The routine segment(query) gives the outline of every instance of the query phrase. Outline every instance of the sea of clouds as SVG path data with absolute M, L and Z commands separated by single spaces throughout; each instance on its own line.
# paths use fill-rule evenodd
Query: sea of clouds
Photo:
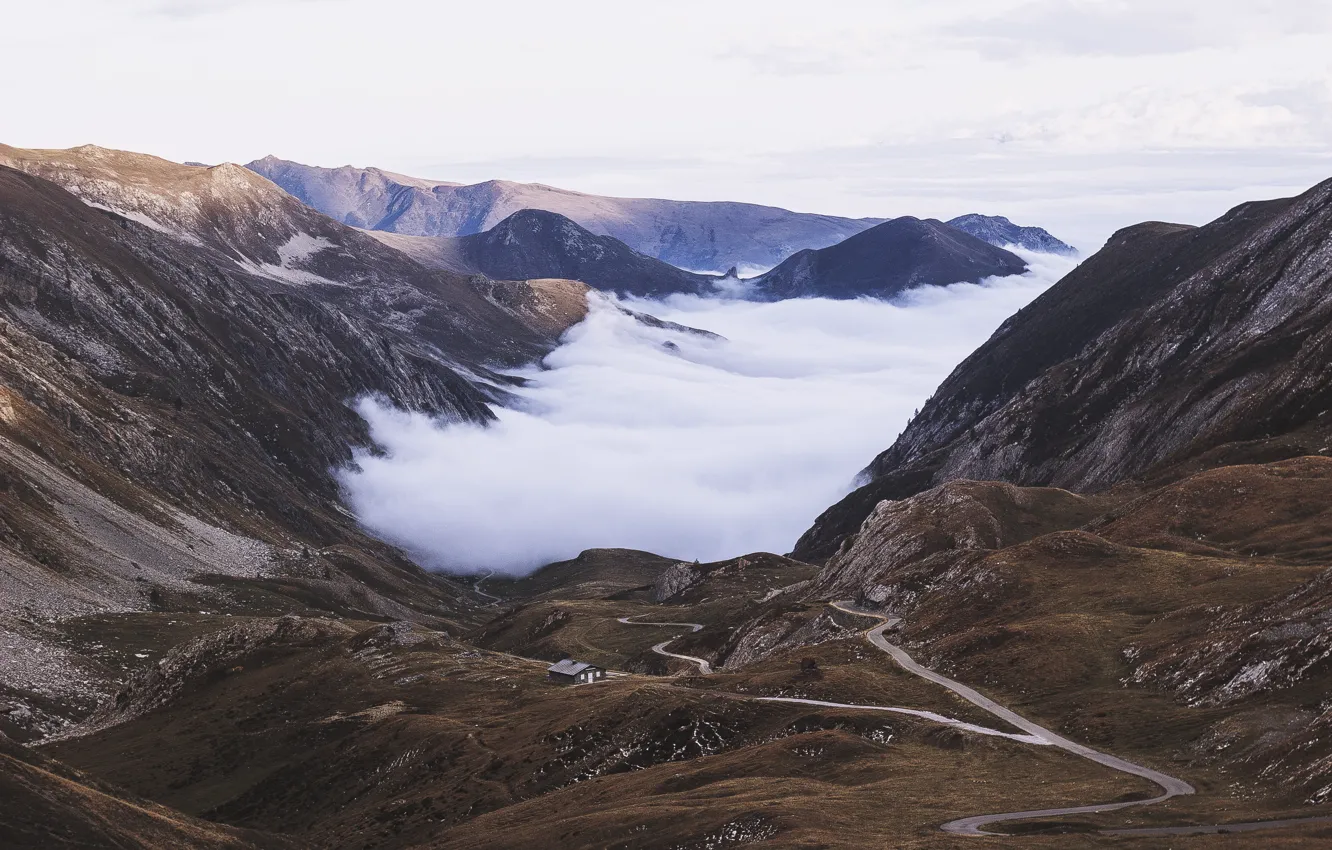
M 1059 257 L 1025 254 L 1032 269 L 1025 275 L 913 290 L 895 301 L 799 299 L 773 303 L 677 296 L 664 301 L 625 301 L 626 307 L 714 333 L 722 339 L 642 325 L 606 301 L 594 298 L 590 314 L 540 366 L 521 373 L 529 383 L 489 427 L 445 423 L 362 399 L 358 407 L 386 455 L 358 454 L 355 467 L 341 474 L 349 502 L 366 528 L 408 550 L 424 565 L 453 572 L 522 573 L 593 547 L 632 547 L 682 559 L 716 560 L 755 551 L 786 552 L 820 512 L 849 492 L 857 472 L 890 443 L 948 373 L 1007 318 L 1051 285 L 1073 264 Z

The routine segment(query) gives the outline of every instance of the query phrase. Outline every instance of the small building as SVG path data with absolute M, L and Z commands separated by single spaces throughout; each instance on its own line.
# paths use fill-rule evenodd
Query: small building
M 548 678 L 553 681 L 568 684 L 583 684 L 606 679 L 606 669 L 569 658 L 548 666 Z

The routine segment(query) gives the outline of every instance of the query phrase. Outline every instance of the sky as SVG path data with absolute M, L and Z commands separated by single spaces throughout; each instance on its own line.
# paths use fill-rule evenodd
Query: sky
M 947 374 L 1006 319 L 1071 267 L 1071 259 L 1026 253 L 1031 270 L 1025 275 L 913 290 L 894 302 L 799 299 L 770 303 L 676 296 L 665 302 L 633 301 L 627 306 L 722 335 L 720 340 L 643 325 L 600 301 L 541 367 L 522 370 L 529 383 L 490 427 L 444 423 L 363 400 L 359 407 L 383 453 L 359 452 L 357 467 L 340 471 L 349 503 L 369 530 L 407 550 L 426 567 L 461 573 L 490 570 L 518 574 L 596 547 L 636 548 L 686 560 L 715 561 L 757 551 L 787 552 L 821 512 L 849 492 L 859 471 L 886 447 Z
M 800 210 L 860 216 L 951 216 L 976 210 L 1044 226 L 1084 250 L 1094 250 L 1115 228 L 1150 218 L 1202 223 L 1243 200 L 1294 193 L 1332 175 L 1332 4 L 1324 0 L 904 0 L 889 2 L 738 0 L 660 4 L 612 2 L 437 3 L 420 0 L 49 0 L 7 5 L 0 33 L 0 70 L 6 83 L 0 142 L 32 148 L 92 143 L 202 162 L 246 161 L 268 154 L 318 165 L 373 165 L 419 176 L 468 182 L 497 178 L 539 182 L 600 194 L 756 201 Z

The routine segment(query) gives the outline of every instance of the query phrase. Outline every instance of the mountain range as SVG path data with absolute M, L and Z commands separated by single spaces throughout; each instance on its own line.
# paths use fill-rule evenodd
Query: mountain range
M 342 222 L 361 228 L 418 236 L 463 236 L 488 230 L 519 210 L 535 208 L 561 214 L 600 236 L 612 236 L 634 250 L 684 269 L 723 270 L 732 266 L 771 267 L 800 248 L 829 246 L 880 221 L 800 213 L 778 208 L 731 202 L 702 202 L 596 196 L 541 185 L 495 180 L 469 185 L 412 178 L 374 168 L 318 168 L 269 156 L 246 165 L 305 203 Z
M 62 151 L 33 151 L 0 147 L 0 471 L 5 520 L 0 525 L 0 628 L 15 641 L 0 660 L 4 694 L 24 707 L 22 723 L 2 730 L 23 740 L 59 721 L 47 709 L 53 699 L 94 700 L 105 674 L 89 676 L 90 659 L 53 662 L 64 655 L 43 625 L 51 617 L 165 609 L 211 610 L 233 595 L 248 596 L 261 605 L 422 617 L 441 623 L 456 609 L 458 593 L 361 531 L 344 507 L 332 470 L 351 462 L 351 448 L 368 442 L 367 427 L 348 402 L 367 393 L 453 421 L 485 422 L 511 379 L 493 370 L 541 357 L 586 311 L 586 286 L 566 281 L 496 283 L 427 269 L 366 235 L 309 209 L 257 175 L 236 166 L 199 168 L 93 147 Z
M 536 209 L 561 214 L 597 236 L 611 236 L 635 251 L 687 270 L 719 272 L 736 266 L 742 274 L 769 269 L 801 250 L 829 247 L 882 222 L 884 218 L 850 218 L 794 212 L 779 208 L 732 202 L 699 202 L 595 196 L 542 185 L 495 181 L 466 185 L 414 178 L 374 168 L 318 168 L 269 156 L 246 165 L 306 204 L 338 220 L 360 228 L 412 236 L 465 236 L 489 230 L 519 210 Z M 969 214 L 946 223 L 1000 247 L 1010 245 L 1050 253 L 1073 253 L 1073 249 L 1038 227 L 1018 227 L 1004 218 Z
M 513 382 L 505 367 L 537 363 L 587 311 L 588 286 L 565 279 L 496 279 L 475 272 L 481 262 L 514 276 L 583 257 L 666 264 L 553 213 L 514 211 L 463 244 L 365 232 L 308 207 L 273 183 L 240 166 L 191 166 L 90 146 L 57 152 L 0 147 L 0 799 L 0 846 L 115 848 L 624 848 L 955 846 L 961 841 L 1069 848 L 1195 846 L 1325 847 L 1332 821 L 1332 424 L 1332 180 L 1294 198 L 1244 204 L 1204 227 L 1150 222 L 1128 228 L 1008 321 L 953 371 L 847 498 L 823 512 L 788 556 L 753 552 L 706 564 L 626 549 L 592 550 L 517 580 L 432 574 L 356 525 L 331 472 L 373 445 L 349 401 L 368 394 L 448 420 L 485 424 Z M 926 282 L 883 260 L 887 247 L 947 277 L 1021 265 L 1022 259 L 943 222 L 899 218 L 786 261 L 766 284 L 803 295 L 814 280 L 850 293 L 872 260 L 892 286 Z M 568 686 L 547 678 L 546 665 L 568 657 L 611 670 L 596 684 Z M 974 823 L 1009 837 L 957 837 Z
M 740 281 L 734 268 L 724 276 L 691 273 L 635 251 L 612 237 L 595 235 L 562 215 L 540 210 L 520 210 L 485 232 L 459 237 L 424 237 L 369 231 L 376 238 L 428 265 L 464 274 L 479 274 L 498 279 L 573 278 L 600 290 L 635 296 L 658 297 L 682 293 L 710 296 L 729 284 L 728 292 L 761 301 L 809 297 L 852 299 L 862 297 L 891 298 L 912 287 L 979 281 L 988 277 L 1021 274 L 1027 263 L 1010 252 L 936 220 L 921 220 L 910 217 L 887 220 L 828 248 L 801 250 L 766 273 Z
M 372 236 L 428 265 L 465 274 L 481 274 L 494 279 L 513 280 L 556 278 L 577 280 L 599 290 L 637 296 L 663 296 L 678 293 L 709 294 L 718 277 L 688 272 L 661 260 L 637 252 L 613 237 L 596 235 L 560 214 L 537 209 L 521 209 L 486 231 L 458 237 L 409 236 L 372 230 Z

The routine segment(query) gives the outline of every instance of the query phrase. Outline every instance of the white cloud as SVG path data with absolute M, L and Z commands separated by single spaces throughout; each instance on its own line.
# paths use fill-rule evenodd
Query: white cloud
M 596 309 L 545 362 L 545 371 L 531 370 L 521 410 L 502 410 L 491 428 L 436 424 L 423 416 L 388 410 L 366 400 L 360 407 L 389 456 L 360 456 L 360 470 L 343 475 L 351 504 L 369 528 L 415 553 L 424 563 L 446 569 L 523 571 L 591 547 L 637 547 L 680 558 L 717 559 L 756 550 L 786 551 L 817 514 L 846 492 L 854 475 L 893 438 L 948 372 L 1006 318 L 1049 285 L 1067 263 L 1039 257 L 1039 271 L 986 284 L 917 290 L 898 303 L 806 300 L 764 304 L 683 298 L 631 305 L 671 320 L 721 333 L 724 341 L 647 328 L 610 309 Z
M 1206 147 L 1217 148 L 1268 145 L 1290 146 L 1318 142 L 1313 132 L 1323 129 L 1285 104 L 1282 93 L 1261 93 L 1250 97 L 1244 91 L 1170 93 L 1145 86 L 1084 108 L 1026 117 L 998 134 L 1003 142 L 1042 143 L 1052 148 L 1118 152 Z
M 1323 0 L 1254 3 L 1247 0 L 902 0 L 892 3 L 833 0 L 813 6 L 792 0 L 631 4 L 592 0 L 571 6 L 526 0 L 494 4 L 448 4 L 395 0 L 370 7 L 348 0 L 50 0 L 8 8 L 0 35 L 0 75 L 26 81 L 40 67 L 41 85 L 10 85 L 0 120 L 0 142 L 39 147 L 94 143 L 203 162 L 243 161 L 270 153 L 319 165 L 361 164 L 446 180 L 519 179 L 605 194 L 750 201 L 844 215 L 952 214 L 977 210 L 1067 227 L 1084 246 L 1098 244 L 1112 229 L 1144 219 L 1179 218 L 1198 223 L 1219 212 L 1212 200 L 1254 187 L 1304 187 L 1329 173 L 1310 166 L 1311 151 L 1332 149 L 1328 3 Z M 1116 187 L 1113 208 L 1080 214 L 1070 200 L 1105 205 L 1094 193 L 1125 169 L 1141 175 L 1139 193 Z M 943 196 L 915 194 L 921 175 L 967 174 Z M 1185 172 L 1193 195 L 1163 198 L 1154 186 L 1177 182 Z M 868 166 L 852 176 L 842 170 L 848 159 Z
M 181 20 L 186 20 L 229 13 L 251 7 L 259 6 L 271 8 L 280 4 L 303 4 L 336 3 L 340 0 L 133 0 L 126 6 L 135 7 L 143 14 Z
M 1204 3 L 1193 0 L 1032 0 L 996 13 L 978 16 L 950 25 L 946 31 L 989 56 L 1008 59 L 1049 52 L 1078 56 L 1110 55 L 1131 57 L 1183 53 L 1326 30 L 1332 20 L 1332 9 L 1317 0 L 1288 0 L 1284 2 L 1254 2 L 1250 0 L 1214 0 Z

